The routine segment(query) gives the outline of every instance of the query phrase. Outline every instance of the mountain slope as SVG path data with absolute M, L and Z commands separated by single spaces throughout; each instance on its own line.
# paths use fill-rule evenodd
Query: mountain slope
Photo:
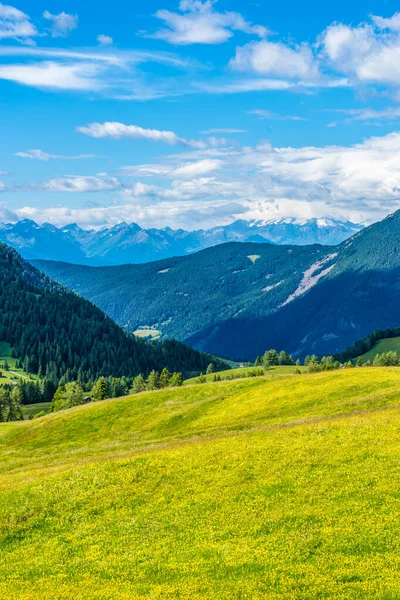
M 33 421 L 0 425 L 0 460 L 3 480 L 0 492 L 0 597 L 24 600 L 156 599 L 237 600 L 246 598 L 295 599 L 379 600 L 399 597 L 400 518 L 398 487 L 400 369 L 370 368 L 300 376 L 271 381 L 255 380 L 209 384 L 146 394 L 80 407 Z
M 35 261 L 37 266 L 52 277 L 95 303 L 117 322 L 134 332 L 139 327 L 150 326 L 159 331 L 165 336 L 183 340 L 209 326 L 213 326 L 223 320 L 238 319 L 244 314 L 250 314 L 254 317 L 264 316 L 286 302 L 291 295 L 295 294 L 304 279 L 304 275 L 313 265 L 321 263 L 320 272 L 331 265 L 334 250 L 324 246 L 301 247 L 274 246 L 267 244 L 248 244 L 230 243 L 211 248 L 189 256 L 169 259 L 144 265 L 125 265 L 117 267 L 88 267 L 49 262 Z M 236 346 L 237 358 L 246 357 L 241 351 L 255 334 L 250 328 L 243 343 Z
M 396 328 L 400 322 L 400 211 L 383 221 L 363 230 L 337 247 L 309 246 L 274 246 L 266 244 L 225 244 L 185 257 L 144 265 L 92 269 L 54 263 L 38 263 L 45 272 L 93 301 L 120 323 L 133 330 L 139 326 L 153 326 L 165 335 L 171 335 L 199 349 L 236 359 L 252 359 L 269 347 L 286 350 L 296 355 L 338 353 L 376 329 Z
M 129 376 L 166 366 L 172 370 L 195 371 L 205 370 L 211 358 L 173 341 L 150 344 L 136 339 L 125 332 L 95 306 L 51 280 L 25 261 L 12 249 L 0 242 L 0 341 L 8 342 L 15 350 L 18 357 L 24 360 L 27 370 L 49 376 L 56 380 L 60 378 L 90 380 L 102 375 Z
M 0 225 L 0 240 L 14 247 L 27 259 L 47 259 L 95 266 L 134 263 L 143 263 L 175 256 L 181 256 L 223 243 L 232 242 L 249 242 L 306 245 L 318 243 L 329 245 L 338 244 L 363 228 L 350 222 L 341 222 L 330 219 L 312 219 L 308 220 L 288 219 L 281 219 L 276 221 L 247 221 L 239 220 L 227 226 L 219 226 L 208 230 L 188 231 L 170 229 L 143 229 L 136 224 L 121 223 L 111 228 L 107 228 L 100 231 L 84 230 L 73 224 L 59 229 L 47 223 L 40 226 L 30 220 L 24 220 L 14 225 Z

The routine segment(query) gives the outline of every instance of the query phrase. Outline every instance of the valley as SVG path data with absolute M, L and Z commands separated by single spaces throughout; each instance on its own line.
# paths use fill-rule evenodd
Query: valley
M 131 332 L 144 324 L 160 332 L 162 338 L 173 337 L 202 351 L 240 361 L 253 360 L 267 348 L 283 349 L 302 359 L 308 354 L 326 355 L 340 353 L 373 330 L 397 327 L 400 322 L 400 310 L 398 300 L 400 281 L 400 256 L 398 252 L 398 237 L 400 233 L 400 211 L 365 229 L 337 246 L 282 246 L 252 243 L 226 243 L 185 257 L 177 257 L 143 265 L 125 265 L 113 267 L 91 267 L 45 261 L 34 261 L 35 265 L 54 279 L 67 286 L 97 305 L 114 320 Z

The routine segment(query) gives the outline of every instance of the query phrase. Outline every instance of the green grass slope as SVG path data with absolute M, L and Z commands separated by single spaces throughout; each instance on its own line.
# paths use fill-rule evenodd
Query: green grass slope
M 233 381 L 184 387 L 84 406 L 29 422 L 5 424 L 0 429 L 0 596 L 16 599 L 208 599 L 391 599 L 400 598 L 398 575 L 400 556 L 400 499 L 398 488 L 400 438 L 400 370 L 371 368 L 307 375 Z
M 8 363 L 9 367 L 8 371 L 0 366 L 0 370 L 3 376 L 0 379 L 0 385 L 9 384 L 13 382 L 17 382 L 22 379 L 36 379 L 37 377 L 33 375 L 26 374 L 23 370 L 16 367 L 17 360 L 12 357 L 12 350 L 11 345 L 3 341 L 0 341 L 0 365 L 4 364 L 5 360 Z
M 374 346 L 373 348 L 361 356 L 361 357 L 365 363 L 368 360 L 374 361 L 373 360 L 377 354 L 385 353 L 390 351 L 394 351 L 400 354 L 400 336 L 395 338 L 391 338 L 379 340 Z

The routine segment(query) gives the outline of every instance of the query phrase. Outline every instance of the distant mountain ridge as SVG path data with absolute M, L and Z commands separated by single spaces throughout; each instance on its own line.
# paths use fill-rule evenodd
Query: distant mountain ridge
M 339 353 L 374 330 L 398 327 L 400 323 L 400 210 L 382 221 L 362 230 L 338 246 L 290 246 L 250 243 L 227 243 L 193 254 L 147 264 L 102 268 L 94 268 L 50 262 L 35 263 L 43 271 L 95 303 L 120 324 L 133 330 L 139 326 L 152 326 L 164 336 L 172 336 L 198 349 L 235 359 L 253 359 L 267 348 L 283 349 L 300 357 L 313 353 L 323 355 Z
M 228 226 L 217 226 L 207 230 L 187 231 L 180 229 L 175 230 L 168 227 L 163 229 L 144 229 L 135 223 L 128 224 L 122 223 L 99 231 L 83 229 L 74 224 L 59 228 L 47 223 L 40 226 L 27 218 L 15 224 L 0 224 L 0 241 L 12 246 L 25 258 L 29 260 L 39 259 L 60 261 L 93 266 L 104 266 L 133 263 L 138 264 L 184 255 L 227 242 L 245 242 L 299 245 L 310 245 L 315 244 L 336 245 L 347 239 L 362 229 L 362 225 L 327 218 L 306 220 L 287 218 L 278 220 L 258 221 L 238 220 Z

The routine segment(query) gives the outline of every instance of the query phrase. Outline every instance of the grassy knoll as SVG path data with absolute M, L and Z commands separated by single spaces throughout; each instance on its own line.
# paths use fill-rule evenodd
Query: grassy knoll
M 242 367 L 240 368 L 233 368 L 229 370 L 220 372 L 216 375 L 221 376 L 221 380 L 226 380 L 234 378 L 241 378 L 250 377 L 252 372 L 259 370 L 261 368 L 255 367 Z M 295 375 L 298 369 L 303 372 L 307 371 L 307 367 L 285 366 L 277 366 L 270 368 L 264 372 L 263 377 L 279 376 L 286 375 Z M 196 378 L 189 379 L 184 382 L 185 385 L 191 385 L 194 383 L 198 383 L 200 377 L 194 377 Z M 206 382 L 212 382 L 216 373 L 206 375 Z
M 246 599 L 291 600 L 338 599 L 393 600 L 400 598 L 398 574 L 400 558 L 400 496 L 398 490 L 400 442 L 400 369 L 371 368 L 265 379 L 261 378 L 200 385 L 151 393 L 84 406 L 33 421 L 0 425 L 0 597 L 29 600 L 138 599 Z
M 369 360 L 373 361 L 374 357 L 378 354 L 387 353 L 385 352 L 393 351 L 397 352 L 400 356 L 400 336 L 395 338 L 383 339 L 379 341 L 367 352 L 361 357 L 365 363 L 368 359 Z
M 24 418 L 25 419 L 29 419 L 30 416 L 33 416 L 44 411 L 45 413 L 49 412 L 51 404 L 50 402 L 41 402 L 43 403 L 39 403 L 27 405 L 22 405 L 22 411 Z

